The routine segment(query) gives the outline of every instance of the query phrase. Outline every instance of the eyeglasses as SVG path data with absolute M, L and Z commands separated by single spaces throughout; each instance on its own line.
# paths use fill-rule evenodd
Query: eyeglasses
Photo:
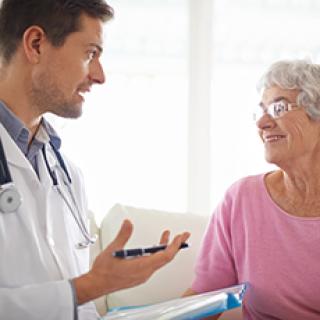
M 255 121 L 259 120 L 263 115 L 267 114 L 273 118 L 276 119 L 281 117 L 285 114 L 295 109 L 299 108 L 299 106 L 295 103 L 290 103 L 285 100 L 279 100 L 281 101 L 274 102 L 270 104 L 266 107 L 259 105 L 257 106 L 255 111 L 253 117 Z

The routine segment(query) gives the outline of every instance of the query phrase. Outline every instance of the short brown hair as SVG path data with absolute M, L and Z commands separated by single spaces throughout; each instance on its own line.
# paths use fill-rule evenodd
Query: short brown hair
M 26 29 L 33 25 L 37 25 L 43 29 L 52 45 L 57 46 L 62 46 L 68 34 L 80 30 L 80 15 L 86 14 L 94 18 L 101 19 L 104 23 L 113 17 L 113 9 L 103 0 L 3 0 L 0 9 L 0 54 L 4 59 L 4 61 L 8 63 L 16 51 L 22 39 L 24 33 Z

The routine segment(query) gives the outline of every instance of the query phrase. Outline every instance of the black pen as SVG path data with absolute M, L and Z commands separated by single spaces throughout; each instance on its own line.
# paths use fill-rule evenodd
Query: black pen
M 113 252 L 112 256 L 119 258 L 125 258 L 130 257 L 141 256 L 155 253 L 159 251 L 164 250 L 167 248 L 167 245 L 158 245 L 160 246 L 156 246 L 144 248 L 126 249 Z M 187 248 L 190 246 L 186 243 L 182 243 L 180 247 L 180 249 Z

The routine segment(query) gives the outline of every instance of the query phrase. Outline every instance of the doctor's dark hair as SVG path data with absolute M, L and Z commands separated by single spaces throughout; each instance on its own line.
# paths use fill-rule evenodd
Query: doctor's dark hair
M 65 40 L 68 35 L 81 29 L 80 16 L 85 14 L 91 17 L 99 19 L 105 22 L 113 17 L 113 9 L 103 0 L 4 0 L 0 1 L 0 55 L 4 60 L 5 63 L 9 63 L 22 40 L 24 32 L 32 25 L 38 26 L 43 29 L 52 45 L 58 47 L 62 46 Z
M 306 59 L 298 59 L 296 60 L 286 60 L 278 61 L 272 64 L 259 81 L 257 88 L 260 92 L 273 86 L 281 87 L 282 89 L 295 90 L 299 91 L 296 101 L 297 104 L 305 108 L 308 115 L 314 120 L 320 120 L 320 65 L 312 63 L 312 62 Z

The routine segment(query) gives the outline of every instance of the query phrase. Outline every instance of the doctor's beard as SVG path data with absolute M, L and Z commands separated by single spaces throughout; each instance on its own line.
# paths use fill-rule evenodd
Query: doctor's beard
M 61 89 L 61 85 L 57 84 L 48 74 L 43 73 L 38 79 L 37 84 L 32 83 L 31 94 L 31 102 L 34 108 L 35 108 L 39 111 L 41 115 L 47 112 L 49 112 L 61 117 L 66 118 L 79 118 L 82 114 L 82 107 L 83 101 L 81 97 L 75 92 L 70 96 L 72 97 L 67 97 L 63 90 Z

